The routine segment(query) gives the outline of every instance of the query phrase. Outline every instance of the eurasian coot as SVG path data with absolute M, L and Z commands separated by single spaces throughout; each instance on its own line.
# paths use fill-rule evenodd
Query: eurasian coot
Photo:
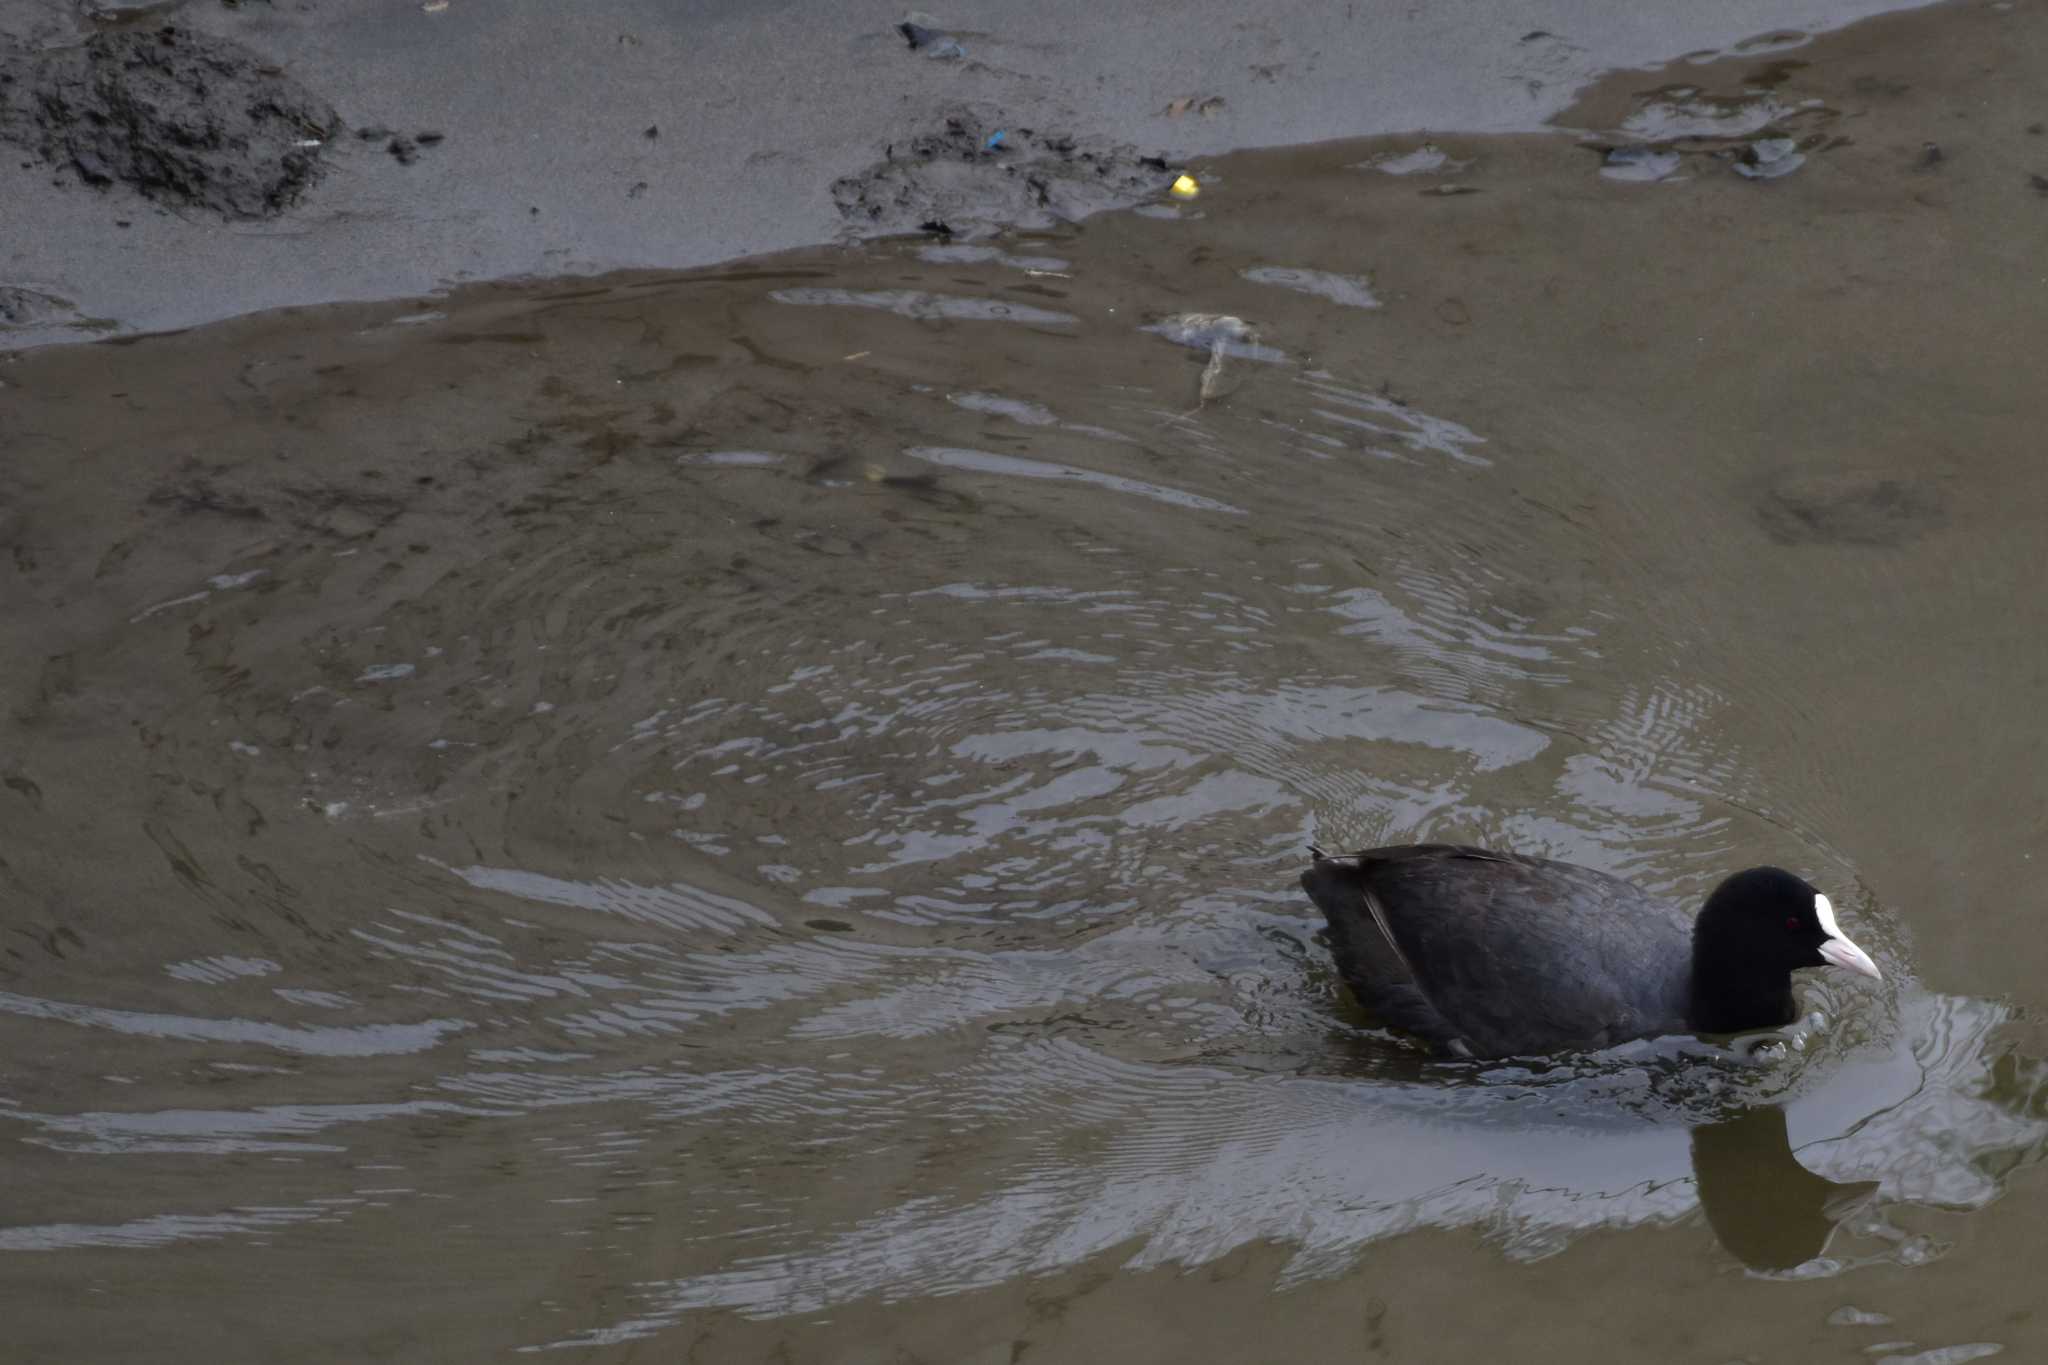
M 1313 847 L 1314 863 L 1300 881 L 1327 919 L 1335 964 L 1361 1003 L 1384 1021 L 1459 1056 L 1503 1056 L 1606 1046 L 1636 1037 L 1682 1032 L 1725 1034 L 1781 1026 L 1795 1018 L 1790 973 L 1809 966 L 1836 965 L 1879 979 L 1875 962 L 1840 931 L 1828 898 L 1794 874 L 1774 867 L 1750 868 L 1723 880 L 1696 916 L 1617 877 L 1569 864 L 1457 845 L 1394 846 L 1332 857 Z

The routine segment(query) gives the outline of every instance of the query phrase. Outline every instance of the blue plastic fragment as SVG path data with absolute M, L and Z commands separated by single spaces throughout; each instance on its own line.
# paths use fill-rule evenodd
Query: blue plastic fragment
M 997 130 L 986 140 L 985 149 L 992 150 L 999 148 L 1004 142 L 1006 130 Z

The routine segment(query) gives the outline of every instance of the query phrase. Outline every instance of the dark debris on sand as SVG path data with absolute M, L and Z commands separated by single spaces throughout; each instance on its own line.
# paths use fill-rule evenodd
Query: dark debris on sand
M 169 207 L 206 209 L 232 219 L 267 218 L 286 210 L 319 175 L 323 150 L 341 123 L 334 110 L 255 52 L 236 43 L 169 26 L 104 32 L 71 46 L 44 50 L 0 48 L 0 139 L 16 144 L 50 165 L 100 189 L 120 184 Z
M 833 183 L 832 194 L 842 218 L 858 232 L 937 232 L 947 236 L 976 237 L 1007 227 L 1044 229 L 1106 209 L 1137 203 L 1164 193 L 1174 177 L 1165 160 L 1109 141 L 1015 127 L 985 111 L 961 110 L 945 116 L 936 129 L 890 144 L 876 164 Z

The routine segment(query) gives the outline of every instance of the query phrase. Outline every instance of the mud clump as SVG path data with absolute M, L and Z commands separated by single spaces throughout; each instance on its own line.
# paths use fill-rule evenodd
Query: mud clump
M 1108 209 L 1127 206 L 1162 194 L 1175 178 L 1162 157 L 1141 155 L 1131 146 L 1008 126 L 986 112 L 963 111 L 945 117 L 939 129 L 888 145 L 883 158 L 866 170 L 834 182 L 831 193 L 848 227 L 862 234 L 928 231 L 944 236 L 979 237 L 1007 228 L 1045 229 Z
M 1946 518 L 1944 501 L 1936 489 L 1902 478 L 1864 471 L 1832 471 L 1783 475 L 1771 483 L 1758 502 L 1758 513 L 1768 533 L 1783 544 L 1848 544 L 1885 547 L 1901 545 L 1940 526 Z
M 73 311 L 70 301 L 42 291 L 19 286 L 0 285 L 0 328 L 24 327 L 70 316 Z
M 0 137 L 98 189 L 121 184 L 160 204 L 206 209 L 232 219 L 270 218 L 292 205 L 320 173 L 322 151 L 341 123 L 335 111 L 247 47 L 180 28 L 100 33 L 77 45 L 45 51 L 0 48 Z

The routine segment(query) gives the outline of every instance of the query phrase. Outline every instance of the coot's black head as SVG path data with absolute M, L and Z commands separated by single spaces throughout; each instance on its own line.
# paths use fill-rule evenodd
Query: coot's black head
M 1733 1032 L 1784 1025 L 1794 1017 L 1789 974 L 1807 967 L 1838 966 L 1881 980 L 1877 965 L 1841 931 L 1828 898 L 1798 876 L 1776 867 L 1756 867 L 1729 876 L 1709 897 L 1694 928 L 1691 1016 L 1694 1027 L 1706 1032 Z

